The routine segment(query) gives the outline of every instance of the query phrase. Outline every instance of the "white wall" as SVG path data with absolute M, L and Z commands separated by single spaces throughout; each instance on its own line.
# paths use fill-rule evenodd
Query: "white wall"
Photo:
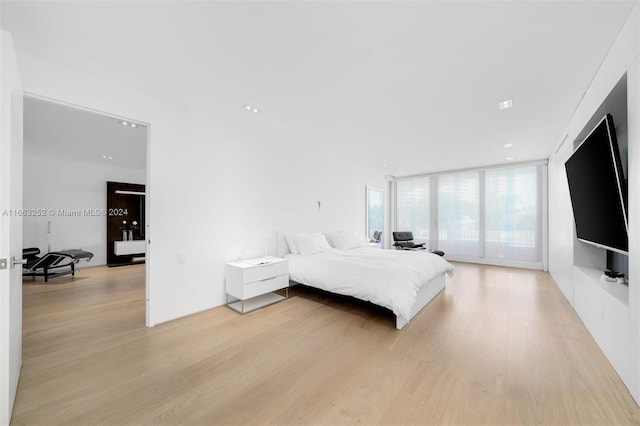
M 181 297 L 185 284 L 191 284 L 192 300 L 201 302 L 195 309 L 203 309 L 225 303 L 223 263 L 236 259 L 238 253 L 249 243 L 243 258 L 264 255 L 264 235 L 271 235 L 268 253 L 275 254 L 275 231 L 331 231 L 347 227 L 365 235 L 365 185 L 384 187 L 384 177 L 358 161 L 323 151 L 322 141 L 314 140 L 312 136 L 293 133 L 271 127 L 266 123 L 242 122 L 246 118 L 252 121 L 253 115 L 238 118 L 247 128 L 230 130 L 212 126 L 206 118 L 194 119 L 191 125 L 192 137 L 186 150 L 183 144 L 165 147 L 161 155 L 171 159 L 166 167 L 175 168 L 171 174 L 153 175 L 159 161 L 151 159 L 152 191 L 162 185 L 161 195 L 172 203 L 171 211 L 159 211 L 156 202 L 157 190 L 152 193 L 152 262 L 162 265 L 166 286 L 152 295 L 154 302 L 162 305 L 169 318 L 186 314 L 173 301 Z M 163 231 L 172 244 L 163 245 L 161 254 L 154 244 L 158 239 L 157 228 L 159 213 L 171 222 Z M 186 265 L 176 264 L 177 252 L 185 252 Z M 318 200 L 322 204 L 318 212 Z
M 640 402 L 640 222 L 640 135 L 640 69 L 638 61 L 640 50 L 640 6 L 637 5 L 606 57 L 562 136 L 564 143 L 560 142 L 549 163 L 549 270 L 557 283 L 636 400 Z M 617 83 L 627 73 L 629 211 L 629 288 L 617 285 L 611 286 L 600 281 L 601 269 L 604 264 L 604 250 L 585 246 L 575 238 L 575 230 L 564 166 L 573 149 L 573 144 Z
M 45 216 L 25 216 L 23 222 L 23 247 L 37 247 L 45 254 L 49 243 L 52 251 L 77 248 L 92 252 L 95 257 L 89 262 L 79 262 L 78 267 L 94 266 L 106 264 L 106 216 L 66 216 L 58 213 L 58 209 L 69 210 L 99 209 L 106 210 L 106 181 L 145 184 L 147 171 L 115 167 L 108 164 L 84 163 L 42 157 L 25 151 L 24 160 L 24 209 L 42 209 L 47 212 Z M 47 237 L 47 222 L 51 222 L 51 235 Z
M 386 188 L 384 173 L 346 152 L 324 152 L 322 140 L 314 139 L 314 132 L 275 124 L 268 120 L 268 113 L 248 114 L 237 105 L 223 115 L 205 110 L 189 111 L 146 95 L 19 51 L 18 56 L 27 92 L 36 95 L 148 123 L 150 133 L 147 194 L 150 212 L 147 233 L 150 243 L 148 254 L 148 323 L 152 325 L 220 305 L 224 303 L 224 263 L 234 259 L 244 245 L 251 244 L 244 257 L 264 254 L 264 236 L 277 231 L 328 231 L 348 227 L 364 235 L 365 211 L 365 184 Z M 185 253 L 186 263 L 177 264 L 177 252 Z M 321 211 L 317 207 L 317 201 L 321 201 Z

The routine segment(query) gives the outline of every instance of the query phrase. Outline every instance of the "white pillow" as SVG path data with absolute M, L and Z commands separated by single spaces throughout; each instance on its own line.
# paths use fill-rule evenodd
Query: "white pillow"
M 354 232 L 347 230 L 330 234 L 330 237 L 333 247 L 340 250 L 345 250 L 362 247 L 363 243 L 362 239 Z
M 349 231 L 345 229 L 346 230 L 341 230 L 330 233 L 325 234 L 328 241 L 331 247 L 336 248 L 336 242 L 340 242 L 341 238 L 339 234 Z
M 285 236 L 286 241 L 290 251 L 293 254 L 300 254 L 300 252 L 296 244 L 295 239 L 295 234 L 286 233 Z
M 347 229 L 343 229 L 330 233 L 326 233 L 325 235 L 327 240 L 331 247 L 336 248 L 335 246 L 334 239 L 335 238 L 339 239 L 341 237 L 337 234 L 339 234 L 350 231 Z
M 319 233 L 313 233 L 311 234 L 295 234 L 293 237 L 296 246 L 302 256 L 308 256 L 331 249 L 324 235 Z

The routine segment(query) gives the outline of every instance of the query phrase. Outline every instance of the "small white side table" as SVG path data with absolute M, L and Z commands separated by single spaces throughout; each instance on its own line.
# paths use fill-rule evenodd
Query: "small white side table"
M 227 306 L 243 314 L 283 300 L 288 296 L 289 279 L 288 262 L 285 258 L 269 257 L 227 263 L 225 270 L 227 302 Z M 284 288 L 286 297 L 272 292 Z

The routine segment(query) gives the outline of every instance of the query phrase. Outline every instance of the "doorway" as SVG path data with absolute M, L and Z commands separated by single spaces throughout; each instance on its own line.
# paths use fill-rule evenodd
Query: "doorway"
M 113 181 L 148 187 L 149 129 L 148 124 L 128 118 L 119 117 L 27 94 L 24 99 L 24 210 L 39 213 L 25 216 L 23 222 L 23 248 L 38 248 L 42 254 L 60 250 L 79 249 L 93 253 L 93 257 L 90 262 L 80 261 L 76 266 L 76 276 L 83 276 L 83 268 L 108 264 L 108 224 L 114 222 L 109 220 L 116 212 L 110 212 L 107 203 L 107 182 Z M 149 204 L 148 195 L 144 195 L 143 211 L 138 221 L 144 228 L 137 234 L 149 236 Z M 145 298 L 148 299 L 148 275 L 145 271 Z M 147 245 L 143 239 L 141 253 L 143 260 Z M 148 326 L 148 308 L 145 317 Z M 55 279 L 47 284 L 56 285 Z M 142 261 L 141 268 L 148 269 Z

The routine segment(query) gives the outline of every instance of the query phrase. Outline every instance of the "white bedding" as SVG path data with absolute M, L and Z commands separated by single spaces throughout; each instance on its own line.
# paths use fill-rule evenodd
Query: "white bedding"
M 423 251 L 382 250 L 377 248 L 363 247 L 349 250 L 340 250 L 332 249 L 309 256 L 303 256 L 299 254 L 289 254 L 285 256 L 289 261 L 290 278 L 297 282 L 331 292 L 355 297 L 388 308 L 408 323 L 411 317 L 411 310 L 416 300 L 418 290 L 439 274 L 446 273 L 451 277 L 454 267 L 440 256 Z

